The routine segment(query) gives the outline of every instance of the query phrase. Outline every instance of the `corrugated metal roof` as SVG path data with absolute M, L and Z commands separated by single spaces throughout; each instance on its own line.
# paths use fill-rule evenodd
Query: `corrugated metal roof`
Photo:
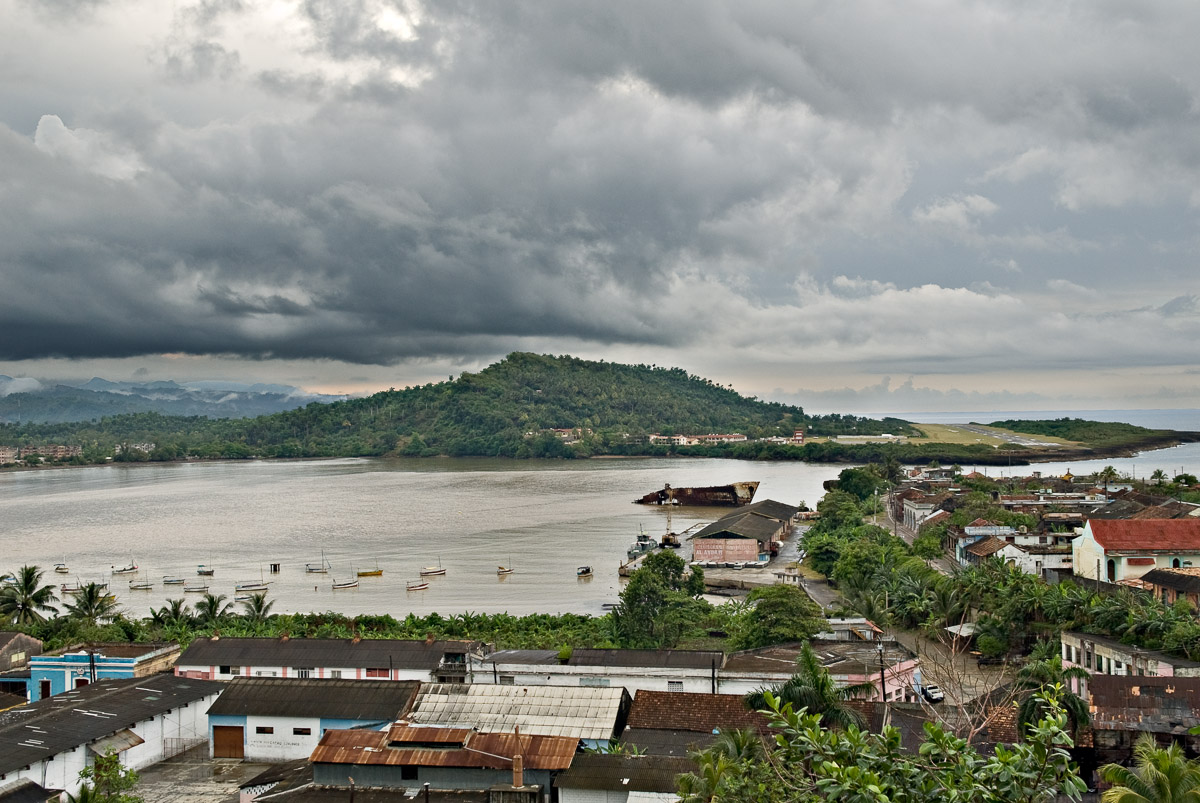
M 387 721 L 395 719 L 404 713 L 415 696 L 420 685 L 417 681 L 270 678 L 239 678 L 231 681 L 226 690 L 209 709 L 209 715 L 243 715 L 293 717 L 316 717 L 332 719 Z
M 730 535 L 747 538 L 753 538 L 760 541 L 770 541 L 780 529 L 780 523 L 772 518 L 751 512 L 744 512 L 740 511 L 723 518 L 705 527 L 693 536 L 694 539 L 721 537 Z
M 1194 569 L 1153 569 L 1140 578 L 1145 583 L 1150 584 L 1184 593 L 1193 593 L 1200 592 L 1200 568 Z
M 413 723 L 474 728 L 487 732 L 511 732 L 518 728 L 524 733 L 569 737 L 577 739 L 606 739 L 612 738 L 629 695 L 620 687 L 511 686 L 488 684 L 423 684 L 408 719 Z
M 740 510 L 744 512 L 752 512 L 772 518 L 782 522 L 789 521 L 800 511 L 799 507 L 790 505 L 774 500 L 766 499 L 744 506 Z
M 1092 727 L 1098 730 L 1112 730 L 1183 734 L 1187 729 L 1200 724 L 1200 678 L 1149 676 L 1113 676 L 1096 674 L 1087 679 L 1091 703 Z
M 226 684 L 161 674 L 150 677 L 116 680 L 104 680 L 5 712 L 0 717 L 0 775 L 115 733 L 156 715 L 220 692 Z
M 89 750 L 99 755 L 103 755 L 109 751 L 122 752 L 144 743 L 144 739 L 128 729 L 123 729 L 115 733 L 97 740 L 88 746 Z
M 567 664 L 574 666 L 662 667 L 695 668 L 711 668 L 714 662 L 719 669 L 724 662 L 724 652 L 718 651 L 627 649 L 574 649 Z
M 486 659 L 489 663 L 506 664 L 537 665 L 558 664 L 559 651 L 555 650 L 518 649 L 502 650 L 491 653 Z
M 659 755 L 580 754 L 576 756 L 569 769 L 559 774 L 554 781 L 554 786 L 559 788 L 637 792 L 676 792 L 676 780 L 679 775 L 697 770 L 697 766 L 688 758 Z
M 196 639 L 177 660 L 177 666 L 276 666 L 409 669 L 431 670 L 436 668 L 445 653 L 468 653 L 476 642 L 458 640 L 429 642 L 412 640 L 372 639 L 316 639 L 221 638 L 217 639 Z
M 369 765 L 445 767 L 489 769 L 511 769 L 510 756 L 521 755 L 526 769 L 561 770 L 570 766 L 578 745 L 577 739 L 514 733 L 477 733 L 469 729 L 408 727 L 397 725 L 387 732 L 352 730 L 328 730 L 310 756 L 312 763 Z M 442 742 L 431 741 L 429 731 L 442 731 Z
M 741 695 L 650 691 L 644 690 L 638 692 L 631 705 L 628 722 L 628 728 L 661 729 L 710 733 L 716 730 L 729 730 L 749 727 L 764 732 L 769 731 L 769 723 L 765 716 L 749 709 Z

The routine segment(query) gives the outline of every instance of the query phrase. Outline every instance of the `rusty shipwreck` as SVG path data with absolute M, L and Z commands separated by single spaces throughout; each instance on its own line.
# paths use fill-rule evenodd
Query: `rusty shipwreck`
M 638 504 L 694 506 L 717 506 L 738 507 L 750 504 L 760 483 L 756 481 L 748 481 L 708 487 L 690 487 L 674 488 L 668 484 L 662 489 L 648 494 L 633 501 Z

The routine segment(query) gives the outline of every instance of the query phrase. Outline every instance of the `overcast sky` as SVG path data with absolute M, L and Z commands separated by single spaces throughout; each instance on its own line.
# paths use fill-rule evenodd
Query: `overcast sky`
M 316 390 L 361 392 L 446 378 L 521 350 L 677 366 L 751 394 L 823 409 L 1044 409 L 1106 407 L 1200 407 L 1200 46 L 1200 4 L 1173 2 L 881 2 L 542 0 L 0 0 L 0 375 L 41 378 L 237 379 L 282 382 Z

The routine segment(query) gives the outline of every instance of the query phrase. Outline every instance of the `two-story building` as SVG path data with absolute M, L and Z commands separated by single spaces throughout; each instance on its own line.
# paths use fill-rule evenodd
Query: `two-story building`
M 147 677 L 169 670 L 181 652 L 178 643 L 150 643 L 142 644 L 130 643 L 94 643 L 79 645 L 31 657 L 29 661 L 29 699 L 33 701 L 91 684 L 101 679 L 113 679 Z
M 1072 542 L 1074 573 L 1078 576 L 1115 583 L 1139 578 L 1154 568 L 1179 568 L 1200 565 L 1200 519 L 1138 519 L 1116 520 L 1090 518 L 1084 528 L 1082 534 Z
M 1200 677 L 1200 662 L 1173 656 L 1157 651 L 1139 648 L 1099 636 L 1066 630 L 1060 637 L 1063 666 L 1079 666 L 1091 674 L 1127 676 L 1174 677 Z

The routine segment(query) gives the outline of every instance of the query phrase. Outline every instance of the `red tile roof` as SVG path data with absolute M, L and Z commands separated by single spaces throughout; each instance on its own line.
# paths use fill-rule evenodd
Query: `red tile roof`
M 415 727 L 396 724 L 387 732 L 359 730 L 328 730 L 310 757 L 314 763 L 435 766 L 445 767 L 507 769 L 512 762 L 503 756 L 523 755 L 525 768 L 559 770 L 569 767 L 579 741 L 573 738 L 506 733 L 476 733 L 468 729 Z
M 1089 519 L 1087 525 L 1096 541 L 1107 550 L 1168 552 L 1177 551 L 1200 552 L 1200 519 L 1157 519 L 1117 520 Z

